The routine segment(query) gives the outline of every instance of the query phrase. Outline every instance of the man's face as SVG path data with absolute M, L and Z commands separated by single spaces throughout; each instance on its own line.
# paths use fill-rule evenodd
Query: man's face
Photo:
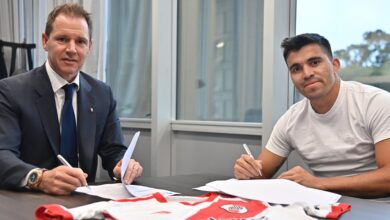
M 48 52 L 48 60 L 50 65 L 56 73 L 57 73 L 63 78 L 70 82 L 75 78 L 77 73 L 81 68 L 90 49 L 91 43 L 89 38 L 88 25 L 85 19 L 81 17 L 75 17 L 67 16 L 63 14 L 59 14 L 54 21 L 52 31 L 48 37 L 44 32 L 42 35 L 42 41 L 44 49 Z
M 294 51 L 289 54 L 287 58 L 287 65 L 289 69 L 292 81 L 299 92 L 310 100 L 314 100 L 323 98 L 328 95 L 338 79 L 338 72 L 340 67 L 340 63 L 338 59 L 329 60 L 330 59 L 322 48 L 317 44 L 310 44 L 303 47 L 298 51 Z

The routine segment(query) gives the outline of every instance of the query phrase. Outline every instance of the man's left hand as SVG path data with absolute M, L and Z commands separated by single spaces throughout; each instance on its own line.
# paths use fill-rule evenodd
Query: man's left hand
M 322 178 L 316 177 L 311 174 L 305 170 L 305 169 L 300 166 L 295 166 L 295 167 L 281 174 L 278 178 L 283 179 L 285 179 L 293 181 L 305 186 L 318 189 L 322 189 L 323 188 L 322 183 Z
M 141 176 L 143 169 L 139 162 L 138 162 L 133 159 L 131 159 L 128 164 L 124 177 L 124 183 L 127 184 L 131 184 L 137 177 Z M 113 172 L 115 176 L 116 177 L 120 179 L 121 177 L 121 170 L 122 160 L 120 160 L 115 167 L 113 171 Z

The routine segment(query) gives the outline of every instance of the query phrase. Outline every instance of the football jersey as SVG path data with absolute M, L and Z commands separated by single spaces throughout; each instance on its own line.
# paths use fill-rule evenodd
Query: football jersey
M 165 197 L 159 193 L 146 196 L 110 201 L 97 202 L 87 205 L 69 209 L 60 205 L 54 204 L 43 205 L 37 209 L 35 215 L 36 219 L 61 219 L 65 220 L 78 219 L 152 219 L 160 220 L 170 219 L 187 219 L 191 220 L 202 219 L 206 219 L 210 220 L 217 219 L 263 219 L 272 220 L 280 219 L 280 216 L 289 216 L 289 219 L 296 219 L 303 220 L 316 219 L 306 214 L 309 213 L 315 217 L 328 217 L 337 218 L 343 213 L 349 210 L 350 206 L 347 204 L 338 204 L 334 207 L 343 207 L 336 209 L 330 206 L 313 207 L 302 204 L 294 204 L 286 207 L 280 206 L 270 206 L 269 204 L 254 200 L 249 200 L 212 193 L 197 197 L 183 196 L 169 196 Z

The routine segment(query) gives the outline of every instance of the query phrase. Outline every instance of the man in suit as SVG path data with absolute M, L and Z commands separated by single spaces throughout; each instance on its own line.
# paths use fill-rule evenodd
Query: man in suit
M 45 192 L 50 194 L 63 195 L 69 194 L 77 188 L 95 180 L 98 154 L 102 158 L 103 166 L 109 173 L 111 177 L 121 177 L 121 160 L 126 150 L 116 109 L 116 104 L 109 86 L 87 75 L 80 70 L 91 47 L 92 25 L 89 13 L 77 4 L 66 4 L 57 7 L 49 14 L 45 31 L 42 35 L 43 48 L 48 52 L 48 59 L 45 64 L 29 72 L 5 79 L 0 81 L 0 188 L 17 189 L 28 188 Z M 125 173 L 124 182 L 129 183 L 142 174 L 142 167 L 136 160 L 131 160 Z M 62 165 L 56 156 L 63 153 L 71 156 L 67 159 L 73 161 L 74 168 Z M 62 120 L 62 112 L 65 108 L 66 98 L 70 104 L 72 111 L 72 120 Z M 77 91 L 67 97 L 64 90 L 66 85 L 71 85 Z M 68 133 L 69 121 L 76 124 L 71 126 L 76 127 Z M 76 144 L 71 144 L 70 138 Z

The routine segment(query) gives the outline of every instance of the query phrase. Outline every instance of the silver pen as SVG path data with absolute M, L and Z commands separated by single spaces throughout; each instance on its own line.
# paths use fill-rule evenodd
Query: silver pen
M 243 145 L 244 149 L 249 156 L 253 159 L 254 159 L 254 157 L 250 150 L 248 146 L 244 143 Z M 261 170 L 257 169 L 259 170 L 257 170 L 260 175 L 261 177 L 262 175 L 262 174 Z
M 59 154 L 58 153 L 57 157 L 62 164 L 68 167 L 71 167 L 72 168 L 71 164 L 69 164 L 69 162 L 63 157 Z M 89 189 L 91 190 L 90 186 L 88 184 L 84 185 Z

